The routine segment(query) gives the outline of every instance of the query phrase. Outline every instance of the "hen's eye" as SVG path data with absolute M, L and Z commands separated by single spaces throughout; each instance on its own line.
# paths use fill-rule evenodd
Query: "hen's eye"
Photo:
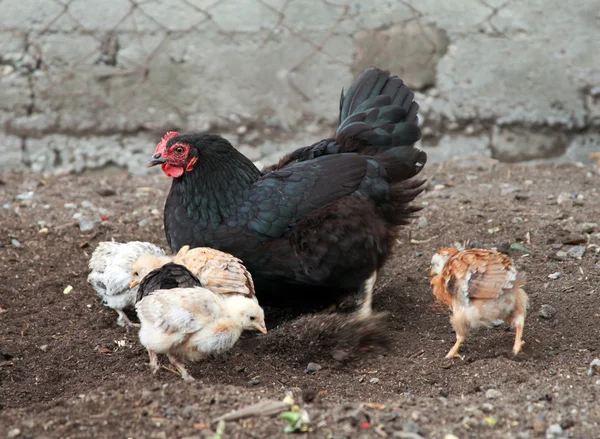
M 182 154 L 184 150 L 183 147 L 179 147 L 175 148 L 176 155 L 177 154 Z
M 250 320 L 253 321 L 255 320 L 255 317 L 254 316 L 250 316 Z

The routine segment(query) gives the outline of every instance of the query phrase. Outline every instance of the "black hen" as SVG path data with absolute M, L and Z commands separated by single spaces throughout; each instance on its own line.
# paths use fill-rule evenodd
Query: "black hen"
M 167 239 L 172 250 L 177 252 L 183 245 L 212 247 L 232 254 L 241 259 L 252 274 L 261 305 L 284 307 L 324 307 L 362 289 L 365 295 L 362 312 L 370 314 L 372 291 L 377 272 L 389 256 L 398 225 L 406 224 L 412 213 L 421 209 L 408 204 L 424 189 L 423 181 L 409 180 L 421 171 L 426 161 L 426 154 L 413 145 L 421 136 L 417 123 L 418 105 L 413 100 L 414 95 L 399 78 L 389 76 L 388 72 L 373 68 L 360 75 L 340 101 L 340 122 L 334 137 L 297 150 L 286 156 L 277 164 L 260 171 L 225 139 L 216 135 L 167 133 L 157 147 L 149 166 L 161 164 L 164 174 L 174 178 L 166 203 L 164 222 Z
M 140 283 L 136 297 L 136 303 L 154 291 L 163 289 L 184 288 L 189 288 L 201 286 L 199 279 L 190 272 L 185 266 L 170 262 L 147 274 Z

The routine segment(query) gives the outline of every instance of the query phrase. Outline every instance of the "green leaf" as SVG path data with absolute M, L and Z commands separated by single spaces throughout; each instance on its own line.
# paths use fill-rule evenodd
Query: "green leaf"
M 522 245 L 517 243 L 514 243 L 510 245 L 510 250 L 519 251 L 520 251 L 527 254 L 531 254 L 532 252 L 527 248 Z
M 280 414 L 281 418 L 286 420 L 291 423 L 296 422 L 300 419 L 301 414 L 297 412 L 293 412 L 287 411 L 289 412 L 284 412 Z

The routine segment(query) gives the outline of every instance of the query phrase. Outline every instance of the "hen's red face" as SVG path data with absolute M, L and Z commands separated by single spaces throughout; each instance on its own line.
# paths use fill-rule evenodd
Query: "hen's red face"
M 168 177 L 177 178 L 182 176 L 184 172 L 188 172 L 192 170 L 197 158 L 190 155 L 191 147 L 189 144 L 176 142 L 170 145 L 168 141 L 180 135 L 176 132 L 168 132 L 157 146 L 151 161 L 148 163 L 148 167 L 154 166 L 160 164 L 163 171 Z

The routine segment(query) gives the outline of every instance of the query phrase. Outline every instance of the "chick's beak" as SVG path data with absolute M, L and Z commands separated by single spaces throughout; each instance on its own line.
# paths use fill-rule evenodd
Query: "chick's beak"
M 435 271 L 436 270 L 431 269 L 430 274 L 430 276 L 433 276 L 437 274 Z
M 163 158 L 161 153 L 156 153 L 152 158 L 147 164 L 147 167 L 152 167 L 160 164 L 164 164 L 166 163 L 166 159 L 164 157 Z
M 129 284 L 130 288 L 132 288 L 136 287 L 139 283 L 139 281 L 135 280 L 134 280 Z
M 267 332 L 267 329 L 264 321 L 260 322 L 258 322 L 255 327 L 256 327 L 257 330 L 264 334 L 268 333 Z

